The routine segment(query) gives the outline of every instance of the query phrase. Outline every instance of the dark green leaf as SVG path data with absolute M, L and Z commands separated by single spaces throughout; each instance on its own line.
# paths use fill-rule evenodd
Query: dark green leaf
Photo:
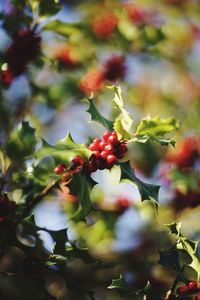
M 35 129 L 31 128 L 28 122 L 22 122 L 11 135 L 10 138 L 7 143 L 6 147 L 7 153 L 10 158 L 15 161 L 21 161 L 31 156 L 34 152 L 36 144 Z
M 91 116 L 91 120 L 99 123 L 107 129 L 107 130 L 112 131 L 113 129 L 113 124 L 114 126 L 113 122 L 103 117 L 98 111 L 94 103 L 93 99 L 89 99 L 88 102 L 89 100 L 89 109 L 87 111 Z
M 84 175 L 79 173 L 74 175 L 72 180 L 69 185 L 70 193 L 73 195 L 77 196 L 77 197 L 79 201 L 79 207 L 77 211 L 73 217 L 71 218 L 75 221 L 77 221 L 84 220 L 94 209 L 91 203 L 90 196 L 91 191 L 95 183 L 93 180 L 88 177 Z
M 127 284 L 122 275 L 119 275 L 121 276 L 117 279 L 113 279 L 111 285 L 107 288 L 112 289 L 121 289 L 123 290 L 126 289 L 124 290 L 128 289 L 129 291 L 130 287 L 128 284 Z
M 147 200 L 158 202 L 158 194 L 160 186 L 146 183 L 142 182 L 141 180 L 137 178 L 132 167 L 131 166 L 129 160 L 128 162 L 120 163 L 121 169 L 121 180 L 126 181 L 126 180 L 130 181 L 135 184 L 136 184 L 139 190 L 141 195 L 142 201 Z

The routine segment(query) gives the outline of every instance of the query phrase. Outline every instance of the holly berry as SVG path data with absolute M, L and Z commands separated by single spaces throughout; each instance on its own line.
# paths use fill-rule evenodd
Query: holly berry
M 197 289 L 197 282 L 196 281 L 192 281 L 188 283 L 187 286 L 189 291 L 195 291 L 193 290 Z
M 119 212 L 123 212 L 130 207 L 130 203 L 129 199 L 128 199 L 125 197 L 121 197 L 117 199 L 116 204 L 117 208 Z
M 95 145 L 99 145 L 101 141 L 101 139 L 99 138 L 95 138 L 93 141 L 93 142 Z
M 104 65 L 104 73 L 105 79 L 106 79 L 112 82 L 115 82 L 116 80 L 123 79 L 125 75 L 126 71 L 126 66 L 124 63 L 124 57 L 120 55 L 113 55 L 112 57 L 108 59 Z
M 177 289 L 177 291 L 178 295 L 182 295 L 186 293 L 187 291 L 188 293 L 188 287 L 185 285 L 181 286 Z
M 102 137 L 104 138 L 102 139 L 106 142 L 107 142 L 109 137 L 111 136 L 111 132 L 105 132 Z
M 119 146 L 118 150 L 120 154 L 125 154 L 123 153 L 127 152 L 127 147 L 125 143 L 121 143 Z
M 41 42 L 41 36 L 37 35 L 35 31 L 28 28 L 24 28 L 26 29 L 21 30 L 15 35 L 11 44 L 7 49 L 5 54 L 9 69 L 15 75 L 13 76 L 17 76 L 21 74 L 25 71 L 26 71 L 27 64 L 36 59 L 38 56 L 40 52 Z
M 117 157 L 115 155 L 111 154 L 107 156 L 107 162 L 110 164 L 115 163 L 113 162 L 117 161 Z
M 126 143 L 122 141 L 121 143 L 118 139 L 117 133 L 118 132 L 115 131 L 111 132 L 105 132 L 102 136 L 102 140 L 96 137 L 88 147 L 93 153 L 90 157 L 88 162 L 85 163 L 84 168 L 85 172 L 90 173 L 94 172 L 98 169 L 102 170 L 105 169 L 110 169 L 117 160 L 123 158 L 124 154 L 127 150 Z
M 107 155 L 108 155 L 106 151 L 102 151 L 100 154 L 100 157 L 105 160 L 107 159 Z
M 8 87 L 11 83 L 13 80 L 13 74 L 11 70 L 7 69 L 8 70 L 1 70 L 0 73 L 0 79 L 2 83 L 5 87 Z
M 199 292 L 196 296 L 195 300 L 200 300 L 200 294 Z
M 78 155 L 74 157 L 72 161 L 72 164 L 79 166 L 77 165 L 83 165 L 84 162 L 81 156 L 79 155 Z
M 113 154 L 114 150 L 113 146 L 111 145 L 107 145 L 104 147 L 104 151 L 108 154 L 106 155 Z
M 95 144 L 94 141 L 91 145 L 90 143 L 89 150 L 94 151 L 98 151 L 99 147 L 99 144 Z
M 64 165 L 60 164 L 56 166 L 54 170 L 54 171 L 56 174 L 60 174 L 64 172 L 65 168 L 64 169 Z
M 118 144 L 119 140 L 118 142 L 118 137 L 114 136 L 116 135 L 112 135 L 108 138 L 108 142 L 110 145 L 114 145 Z

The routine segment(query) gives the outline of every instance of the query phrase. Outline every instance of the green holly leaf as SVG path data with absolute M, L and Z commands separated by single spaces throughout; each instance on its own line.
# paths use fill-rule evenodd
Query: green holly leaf
M 70 182 L 68 186 L 71 194 L 76 196 L 78 198 L 79 202 L 79 207 L 75 214 L 72 216 L 72 220 L 76 222 L 81 220 L 85 220 L 85 219 L 94 209 L 91 203 L 90 196 L 91 191 L 95 184 L 96 184 L 91 178 L 86 176 L 86 175 L 78 173 L 79 174 L 74 174 L 72 181 Z
M 154 203 L 158 205 L 158 194 L 160 186 L 151 184 L 145 183 L 138 178 L 136 176 L 133 169 L 130 164 L 130 161 L 126 162 L 120 163 L 121 171 L 121 181 L 127 181 L 127 180 L 132 183 L 136 184 L 140 192 L 142 201 L 146 200 L 150 200 L 154 202 Z
M 6 148 L 7 153 L 10 159 L 14 160 L 15 162 L 19 162 L 24 160 L 30 157 L 34 154 L 36 144 L 35 129 L 31 127 L 30 126 L 28 122 L 21 122 L 16 129 L 11 135 L 7 143 Z
M 181 232 L 181 223 L 176 223 L 174 222 L 170 224 L 165 225 L 170 229 L 170 233 L 172 234 L 176 234 L 174 235 L 180 236 Z
M 56 231 L 48 230 L 48 232 L 51 236 L 54 241 L 54 245 L 53 254 L 58 255 L 66 256 L 66 247 L 65 245 L 68 240 L 67 233 L 67 229 L 61 229 L 63 230 Z
M 177 249 L 174 247 L 172 247 L 168 249 L 163 251 L 159 251 L 160 258 L 158 262 L 158 263 L 167 268 L 176 268 L 179 263 L 179 258 Z
M 162 146 L 167 146 L 172 145 L 174 147 L 176 143 L 173 139 L 161 138 L 155 138 L 157 137 L 150 135 L 146 135 L 146 134 L 144 135 L 138 135 L 131 139 L 131 142 L 135 142 L 144 143 L 142 144 L 149 142 L 156 142 L 160 144 Z
M 43 26 L 43 30 L 53 31 L 63 36 L 67 37 L 71 36 L 76 35 L 76 37 L 81 35 L 81 32 L 79 28 L 79 24 L 71 24 L 65 23 L 59 20 L 54 20 L 47 23 L 47 24 Z
M 82 144 L 76 144 L 73 140 L 70 134 L 68 133 L 64 139 L 57 141 L 56 145 L 52 145 L 48 144 L 45 140 L 42 139 L 42 144 L 39 150 L 35 153 L 35 157 L 39 159 L 50 155 L 54 157 L 56 161 L 62 161 L 66 162 L 71 160 L 74 156 L 79 154 L 80 155 L 85 158 L 88 158 L 91 154 L 86 145 Z
M 124 106 L 121 89 L 119 86 L 112 86 L 108 88 L 111 89 L 115 92 L 113 101 L 116 109 L 118 110 L 119 114 L 114 123 L 114 128 L 115 130 L 118 134 L 119 138 L 125 140 L 129 140 L 132 138 L 133 138 L 132 130 L 133 120 L 129 113 L 126 110 Z
M 116 289 L 125 290 L 129 290 L 130 288 L 131 287 L 127 284 L 122 275 L 119 275 L 121 276 L 117 279 L 112 279 L 112 282 L 110 286 L 107 287 L 110 289 Z
M 31 7 L 33 12 L 37 10 L 38 11 L 40 16 L 51 16 L 56 14 L 61 8 L 60 1 L 58 0 L 44 0 L 40 1 L 36 0 L 30 0 L 29 3 Z
M 191 267 L 196 271 L 198 280 L 200 280 L 200 260 L 198 256 L 197 257 L 197 252 L 198 242 L 190 240 L 182 236 L 180 237 L 180 241 L 177 245 L 177 249 L 184 250 L 188 253 L 192 260 L 190 264 L 188 265 Z
M 94 103 L 93 99 L 89 99 L 88 102 L 89 100 L 89 107 L 87 111 L 91 116 L 91 120 L 101 124 L 103 126 L 108 130 L 111 131 L 113 131 L 113 124 L 114 126 L 113 122 L 102 116 L 98 111 Z
M 142 135 L 160 136 L 164 135 L 164 134 L 172 132 L 174 129 L 178 129 L 179 125 L 178 121 L 173 118 L 169 118 L 163 119 L 159 117 L 156 117 L 152 118 L 148 116 L 142 120 L 141 121 L 138 126 L 135 134 Z

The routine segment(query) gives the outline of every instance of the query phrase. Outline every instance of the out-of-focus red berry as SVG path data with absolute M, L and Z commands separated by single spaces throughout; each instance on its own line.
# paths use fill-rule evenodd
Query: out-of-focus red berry
M 177 290 L 178 295 L 182 295 L 186 293 L 187 291 L 188 293 L 188 287 L 185 285 L 178 287 Z
M 176 150 L 170 150 L 168 151 L 166 156 L 166 160 L 172 162 L 180 168 L 189 168 L 193 166 L 196 161 L 200 158 L 200 138 L 196 136 L 189 136 L 191 137 L 187 137 L 183 140 L 177 143 L 176 148 Z
M 8 65 L 9 70 L 11 70 L 15 77 L 21 74 L 26 70 L 27 64 L 35 60 L 38 56 L 40 52 L 41 44 L 41 38 L 35 31 L 28 28 L 27 28 L 18 32 L 14 38 L 11 44 L 7 49 L 5 54 Z
M 132 22 L 138 25 L 145 23 L 146 21 L 147 14 L 145 10 L 133 4 L 127 4 L 126 3 L 125 8 L 127 12 L 128 16 Z
M 81 79 L 79 85 L 80 90 L 86 94 L 88 94 L 92 92 L 99 92 L 102 87 L 104 79 L 104 75 L 102 71 L 98 69 L 94 68 L 91 68 Z
M 56 53 L 55 58 L 61 63 L 68 68 L 71 68 L 76 66 L 80 63 L 79 62 L 76 58 L 74 54 L 73 49 L 69 47 L 63 47 Z
M 189 291 L 193 291 L 193 290 L 197 289 L 197 282 L 196 281 L 192 281 L 188 283 L 187 286 Z
M 8 70 L 1 70 L 0 73 L 0 80 L 5 87 L 8 87 L 12 82 L 14 77 L 13 74 L 11 70 L 7 69 Z
M 130 204 L 130 200 L 125 197 L 121 197 L 117 199 L 116 204 L 117 209 L 121 212 L 123 212 L 130 207 L 131 203 Z
M 196 296 L 195 300 L 200 300 L 200 294 L 199 292 Z
M 124 78 L 126 71 L 126 66 L 124 61 L 125 61 L 124 57 L 121 55 L 115 55 L 108 59 L 104 65 L 104 76 L 106 80 L 114 82 L 117 80 L 120 80 Z
M 118 23 L 118 18 L 112 13 L 111 13 L 106 14 L 106 15 L 95 18 L 92 24 L 92 30 L 95 35 L 99 38 L 106 39 L 110 37 L 113 33 Z

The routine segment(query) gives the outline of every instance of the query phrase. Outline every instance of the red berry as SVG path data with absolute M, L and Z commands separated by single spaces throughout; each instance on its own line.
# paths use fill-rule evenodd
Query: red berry
M 103 169 L 107 168 L 107 162 L 104 160 L 100 160 L 99 163 L 98 169 L 101 170 L 105 170 Z
M 197 282 L 196 281 L 192 281 L 188 283 L 187 286 L 189 291 L 193 291 L 193 290 L 197 289 Z
M 110 132 L 105 132 L 103 135 L 103 139 L 106 143 L 107 142 L 109 137 L 110 137 L 112 133 Z
M 116 137 L 118 139 L 117 133 L 118 132 L 114 131 L 110 134 L 112 134 L 112 136 Z
M 107 143 L 103 141 L 101 143 L 100 141 L 99 147 L 101 151 L 102 149 L 102 152 L 105 148 L 107 144 L 105 144 Z
M 112 154 L 113 154 L 114 150 L 112 146 L 110 145 L 106 145 L 104 149 L 106 151 L 107 155 Z
M 117 157 L 114 155 L 111 154 L 107 156 L 107 161 L 110 165 L 111 164 L 117 160 Z
M 77 166 L 82 165 L 83 165 L 84 162 L 81 156 L 79 155 L 75 156 L 72 160 L 72 164 L 75 165 L 79 165 Z
M 119 150 L 120 154 L 125 154 L 123 153 L 127 152 L 127 147 L 125 143 L 121 143 L 119 146 Z
M 64 167 L 61 163 L 60 165 L 57 165 L 54 170 L 54 171 L 56 174 L 60 174 L 64 172 Z
M 101 139 L 99 138 L 95 138 L 92 143 L 99 145 L 101 141 Z
M 196 296 L 195 300 L 200 300 L 200 294 L 199 292 Z
M 9 86 L 11 83 L 14 77 L 12 71 L 8 69 L 6 70 L 1 70 L 0 73 L 0 78 L 2 82 L 5 86 Z
M 93 154 L 98 158 L 100 156 L 100 152 L 98 151 L 93 151 Z
M 103 151 L 100 153 L 100 157 L 105 160 L 106 160 L 108 155 L 106 151 Z
M 181 286 L 177 289 L 177 291 L 178 295 L 182 295 L 186 293 L 188 291 L 188 287 L 185 285 Z
M 116 145 L 118 142 L 118 138 L 113 135 L 112 135 L 108 138 L 107 142 L 111 145 Z
M 128 199 L 125 197 L 122 197 L 118 198 L 116 202 L 117 208 L 120 212 L 124 212 L 126 209 L 130 207 L 130 203 L 129 199 Z
M 89 145 L 89 150 L 94 151 L 98 151 L 99 149 L 99 145 L 94 143 L 93 141 L 93 143 Z

